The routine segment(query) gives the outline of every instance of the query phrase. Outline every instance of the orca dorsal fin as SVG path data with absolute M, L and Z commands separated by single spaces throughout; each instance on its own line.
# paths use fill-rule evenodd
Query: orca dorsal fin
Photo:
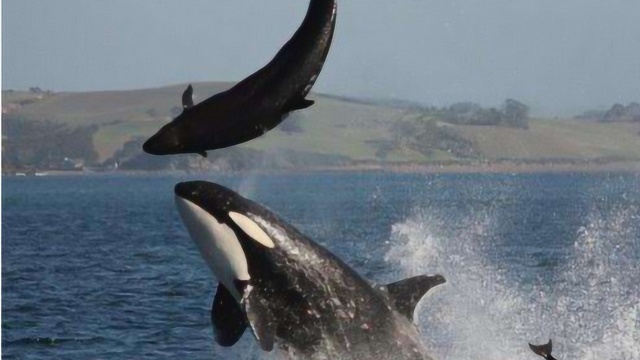
M 275 335 L 277 328 L 277 320 L 271 311 L 262 303 L 257 292 L 250 290 L 243 300 L 243 304 L 247 319 L 251 330 L 262 350 L 269 352 L 273 350 L 275 339 Z
M 216 343 L 224 347 L 229 347 L 234 345 L 241 338 L 247 327 L 247 321 L 240 305 L 226 287 L 220 283 L 217 290 L 212 306 L 211 314 L 211 318 L 214 330 L 214 334 Z
M 397 311 L 406 317 L 411 321 L 413 321 L 415 307 L 428 290 L 436 286 L 446 282 L 445 278 L 441 275 L 428 276 L 426 275 L 422 275 L 402 280 L 388 285 L 386 287 L 389 298 L 395 306 Z
M 552 348 L 552 342 L 550 338 L 548 344 L 538 345 L 533 345 L 529 343 L 529 346 L 532 351 L 536 354 L 546 359 L 555 359 L 551 356 Z
M 193 88 L 191 83 L 183 93 L 182 98 L 182 103 L 183 109 L 187 109 L 193 107 L 194 103 L 193 102 Z

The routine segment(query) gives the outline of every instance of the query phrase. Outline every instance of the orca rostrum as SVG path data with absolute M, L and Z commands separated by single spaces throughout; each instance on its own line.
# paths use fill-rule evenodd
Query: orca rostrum
M 278 125 L 293 111 L 307 108 L 315 103 L 306 97 L 317 79 L 328 54 L 334 33 L 337 11 L 337 0 L 310 0 L 308 11 L 301 25 L 292 37 L 266 66 L 226 91 L 215 95 L 194 106 L 192 97 L 193 89 L 190 84 L 182 96 L 183 112 L 144 143 L 143 150 L 149 154 L 158 155 L 189 153 L 196 153 L 206 156 L 206 151 L 233 146 L 257 138 Z
M 220 185 L 202 181 L 194 181 L 176 184 L 175 197 L 178 211 L 191 237 L 219 283 L 212 307 L 211 314 L 215 340 L 219 345 L 227 347 L 235 345 L 248 327 L 263 351 L 271 351 L 275 346 L 295 358 L 354 359 L 429 359 L 413 320 L 415 306 L 429 289 L 446 281 L 442 275 L 414 277 L 384 286 L 373 285 L 333 254 L 308 238 L 265 208 Z

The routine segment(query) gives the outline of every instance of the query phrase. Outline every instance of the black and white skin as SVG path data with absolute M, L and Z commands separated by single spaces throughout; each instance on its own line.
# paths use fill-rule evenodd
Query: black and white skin
M 284 354 L 297 358 L 328 359 L 430 359 L 413 322 L 414 310 L 418 302 L 429 289 L 446 281 L 441 275 L 414 277 L 384 286 L 373 285 L 333 254 L 308 238 L 264 207 L 220 185 L 203 181 L 178 183 L 175 188 L 175 201 L 181 218 L 205 261 L 219 282 L 211 313 L 215 340 L 219 345 L 227 347 L 235 345 L 248 327 L 263 351 L 271 351 L 276 347 Z
M 293 36 L 267 65 L 228 90 L 213 96 L 194 106 L 192 97 L 193 89 L 190 84 L 182 96 L 183 112 L 172 121 L 163 127 L 143 144 L 143 150 L 149 154 L 162 155 L 189 153 L 196 153 L 206 156 L 206 151 L 233 146 L 256 138 L 280 124 L 290 112 L 311 106 L 315 102 L 306 98 L 321 72 L 332 42 L 336 22 L 337 10 L 336 0 L 310 0 L 307 13 L 301 25 Z

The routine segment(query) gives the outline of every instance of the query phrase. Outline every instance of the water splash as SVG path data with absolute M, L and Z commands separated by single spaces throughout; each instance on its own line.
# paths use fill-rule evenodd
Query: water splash
M 463 220 L 452 228 L 450 219 L 433 210 L 419 211 L 408 220 L 392 227 L 391 246 L 384 258 L 402 273 L 393 277 L 410 276 L 422 273 L 442 273 L 449 282 L 422 302 L 416 316 L 425 342 L 431 350 L 431 355 L 438 359 L 536 359 L 527 346 L 527 341 L 545 343 L 549 337 L 554 338 L 554 353 L 561 359 L 640 359 L 640 280 L 639 210 L 633 206 L 615 208 L 605 213 L 594 210 L 585 220 L 585 224 L 576 230 L 575 242 L 557 267 L 528 284 L 518 282 L 523 276 L 514 276 L 514 272 L 537 271 L 533 268 L 496 260 L 496 242 L 501 242 L 498 221 L 500 215 L 496 209 L 490 209 Z
M 636 207 L 623 208 L 617 207 L 608 213 L 596 209 L 592 211 L 587 220 L 587 224 L 578 230 L 569 260 L 558 277 L 554 291 L 548 302 L 556 315 L 549 320 L 559 337 L 566 339 L 567 350 L 577 359 L 640 359 L 640 323 L 638 318 L 640 307 L 640 281 L 637 277 L 640 273 L 640 240 L 635 228 L 640 222 L 640 213 Z

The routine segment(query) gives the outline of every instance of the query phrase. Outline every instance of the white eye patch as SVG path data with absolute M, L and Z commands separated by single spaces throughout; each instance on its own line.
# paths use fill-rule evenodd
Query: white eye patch
M 255 222 L 246 216 L 239 213 L 233 212 L 229 212 L 229 216 L 235 223 L 239 227 L 249 236 L 264 246 L 268 248 L 274 248 L 275 246 L 274 242 Z

